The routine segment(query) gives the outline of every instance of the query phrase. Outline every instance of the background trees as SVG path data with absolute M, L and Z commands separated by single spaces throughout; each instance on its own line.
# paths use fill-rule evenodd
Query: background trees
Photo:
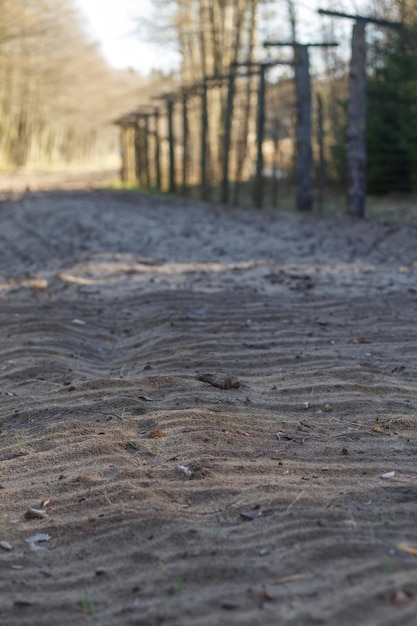
M 368 175 L 369 191 L 376 193 L 384 193 L 391 190 L 398 191 L 415 191 L 417 187 L 417 2 L 398 1 L 389 4 L 386 8 L 387 14 L 403 21 L 404 27 L 401 31 L 387 32 L 381 36 L 375 35 L 370 42 L 370 57 L 368 83 L 367 145 L 369 158 Z
M 117 151 L 117 133 L 110 123 L 113 118 L 128 107 L 135 106 L 147 97 L 153 83 L 160 82 L 160 78 L 144 79 L 131 72 L 113 70 L 106 65 L 95 44 L 89 40 L 79 14 L 68 0 L 0 0 L 0 165 L 20 167 L 29 164 L 93 159 Z
M 185 85 L 200 83 L 205 76 L 226 75 L 234 61 L 250 63 L 265 57 L 261 45 L 268 34 L 280 39 L 338 40 L 341 44 L 339 49 L 325 49 L 320 55 L 316 53 L 312 60 L 313 86 L 320 98 L 323 120 L 324 154 L 327 160 L 326 174 L 336 183 L 345 183 L 346 167 L 347 82 L 352 20 L 342 24 L 331 18 L 319 19 L 316 13 L 317 8 L 334 8 L 334 2 L 324 0 L 307 3 L 295 0 L 153 0 L 159 15 L 166 15 L 165 24 L 182 55 L 182 80 Z M 401 22 L 405 25 L 402 31 L 383 29 L 371 25 L 367 28 L 368 56 L 367 121 L 368 183 L 370 192 L 385 192 L 390 189 L 415 190 L 417 183 L 417 52 L 417 0 L 364 0 L 357 2 L 340 0 L 338 10 Z M 291 69 L 269 74 L 268 90 L 277 96 L 268 100 L 268 125 L 271 141 L 278 136 L 281 148 L 289 137 L 288 112 L 294 102 L 292 92 L 288 85 Z M 244 145 L 253 128 L 256 105 L 253 94 L 256 88 L 256 79 L 249 79 L 246 85 L 246 111 L 239 123 L 242 134 L 239 144 Z M 211 94 L 211 123 L 220 146 L 225 106 L 225 94 Z M 215 147 L 212 128 L 211 151 L 213 161 L 218 161 L 222 154 Z M 288 58 L 288 54 L 274 50 L 274 57 Z M 313 98 L 316 120 L 318 115 L 317 99 Z M 320 150 L 317 144 L 314 148 L 316 156 Z M 213 112 L 217 106 L 217 123 Z M 244 168 L 242 164 L 238 169 L 241 175 Z
M 70 0 L 0 0 L 0 165 L 20 167 L 25 165 L 95 159 L 118 151 L 117 129 L 111 126 L 112 120 L 147 103 L 151 104 L 151 97 L 167 90 L 167 80 L 159 75 L 144 79 L 133 72 L 113 70 L 107 66 L 95 44 L 89 39 L 79 14 Z M 206 77 L 226 77 L 234 62 L 244 63 L 247 69 L 256 69 L 252 64 L 266 58 L 262 43 L 267 39 L 330 40 L 341 41 L 340 49 L 327 49 L 312 54 L 312 66 L 314 119 L 318 119 L 317 93 L 320 97 L 323 122 L 322 135 L 327 177 L 339 184 L 344 182 L 347 81 L 351 23 L 341 26 L 336 20 L 319 18 L 316 9 L 334 6 L 330 0 L 305 2 L 300 0 L 153 0 L 156 14 L 148 34 L 154 41 L 171 39 L 182 54 L 181 81 L 176 88 L 202 84 Z M 370 191 L 413 190 L 417 187 L 417 52 L 417 0 L 341 0 L 339 9 L 402 21 L 406 27 L 400 32 L 368 28 L 368 117 L 367 121 L 368 181 Z M 293 161 L 294 114 L 293 69 L 288 65 L 268 70 L 266 114 L 266 167 L 286 168 L 290 181 Z M 231 161 L 231 175 L 240 179 L 250 176 L 253 157 L 249 148 L 256 129 L 257 77 L 254 71 L 250 76 L 237 78 L 232 138 L 235 146 Z M 209 182 L 220 180 L 227 97 L 227 83 L 216 83 L 209 83 L 208 98 L 210 117 L 207 139 L 207 151 Z M 198 89 L 187 99 L 189 144 L 196 146 L 200 140 L 197 120 L 202 116 Z M 275 49 L 269 53 L 275 59 L 291 61 L 292 49 Z M 190 171 L 200 168 L 198 155 L 190 158 Z M 313 142 L 314 155 L 319 155 L 319 145 Z

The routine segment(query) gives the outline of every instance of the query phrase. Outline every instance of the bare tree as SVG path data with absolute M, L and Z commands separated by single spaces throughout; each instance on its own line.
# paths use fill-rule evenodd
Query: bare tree
M 0 157 L 3 163 L 20 167 L 28 163 L 88 159 L 96 154 L 117 149 L 117 130 L 111 127 L 109 122 L 127 106 L 137 106 L 140 85 L 145 93 L 151 81 L 142 79 L 135 74 L 111 70 L 106 64 L 96 46 L 86 34 L 81 17 L 70 0 L 10 0 L 0 0 L 1 21 L 0 28 Z

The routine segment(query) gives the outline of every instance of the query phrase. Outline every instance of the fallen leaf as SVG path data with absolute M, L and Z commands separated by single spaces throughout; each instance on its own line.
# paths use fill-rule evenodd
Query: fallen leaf
M 325 412 L 329 412 L 332 411 L 332 406 L 329 404 L 325 404 L 323 408 L 324 413 Z
M 395 605 L 401 607 L 407 606 L 411 602 L 412 598 L 411 594 L 404 590 L 397 590 L 392 594 L 391 598 L 391 602 Z
M 152 402 L 154 399 L 150 397 L 143 395 L 139 395 L 138 398 L 140 400 L 148 402 Z
M 149 439 L 158 438 L 162 438 L 165 436 L 163 431 L 160 429 L 156 429 L 149 432 L 148 437 Z
M 276 598 L 270 594 L 268 590 L 264 588 L 261 595 L 262 599 L 266 601 L 272 601 L 276 600 Z
M 413 556 L 417 557 L 417 548 L 415 547 L 409 546 L 407 542 L 403 541 L 397 545 L 397 549 L 401 551 L 409 554 Z
M 234 432 L 235 435 L 239 435 L 249 437 L 249 433 L 248 433 L 244 431 L 239 431 L 239 430 Z
M 24 515 L 25 519 L 29 520 L 46 518 L 47 517 L 47 513 L 45 509 L 41 509 L 33 508 L 32 507 L 28 509 Z

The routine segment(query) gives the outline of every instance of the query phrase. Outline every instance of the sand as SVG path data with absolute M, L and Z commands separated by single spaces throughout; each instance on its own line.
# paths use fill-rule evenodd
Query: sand
M 416 625 L 417 579 L 417 363 L 417 228 L 407 225 L 219 207 L 128 192 L 104 191 L 86 179 L 35 184 L 32 176 L 28 193 L 4 178 L 0 215 L 0 498 L 0 562 L 2 586 L 0 623 L 10 626 L 83 624 L 156 626 L 267 625 Z

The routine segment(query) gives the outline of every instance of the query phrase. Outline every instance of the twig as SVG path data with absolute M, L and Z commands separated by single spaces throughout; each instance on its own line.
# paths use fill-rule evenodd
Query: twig
M 303 491 L 300 492 L 296 497 L 288 506 L 284 513 L 288 513 L 296 502 L 306 493 L 304 489 Z

